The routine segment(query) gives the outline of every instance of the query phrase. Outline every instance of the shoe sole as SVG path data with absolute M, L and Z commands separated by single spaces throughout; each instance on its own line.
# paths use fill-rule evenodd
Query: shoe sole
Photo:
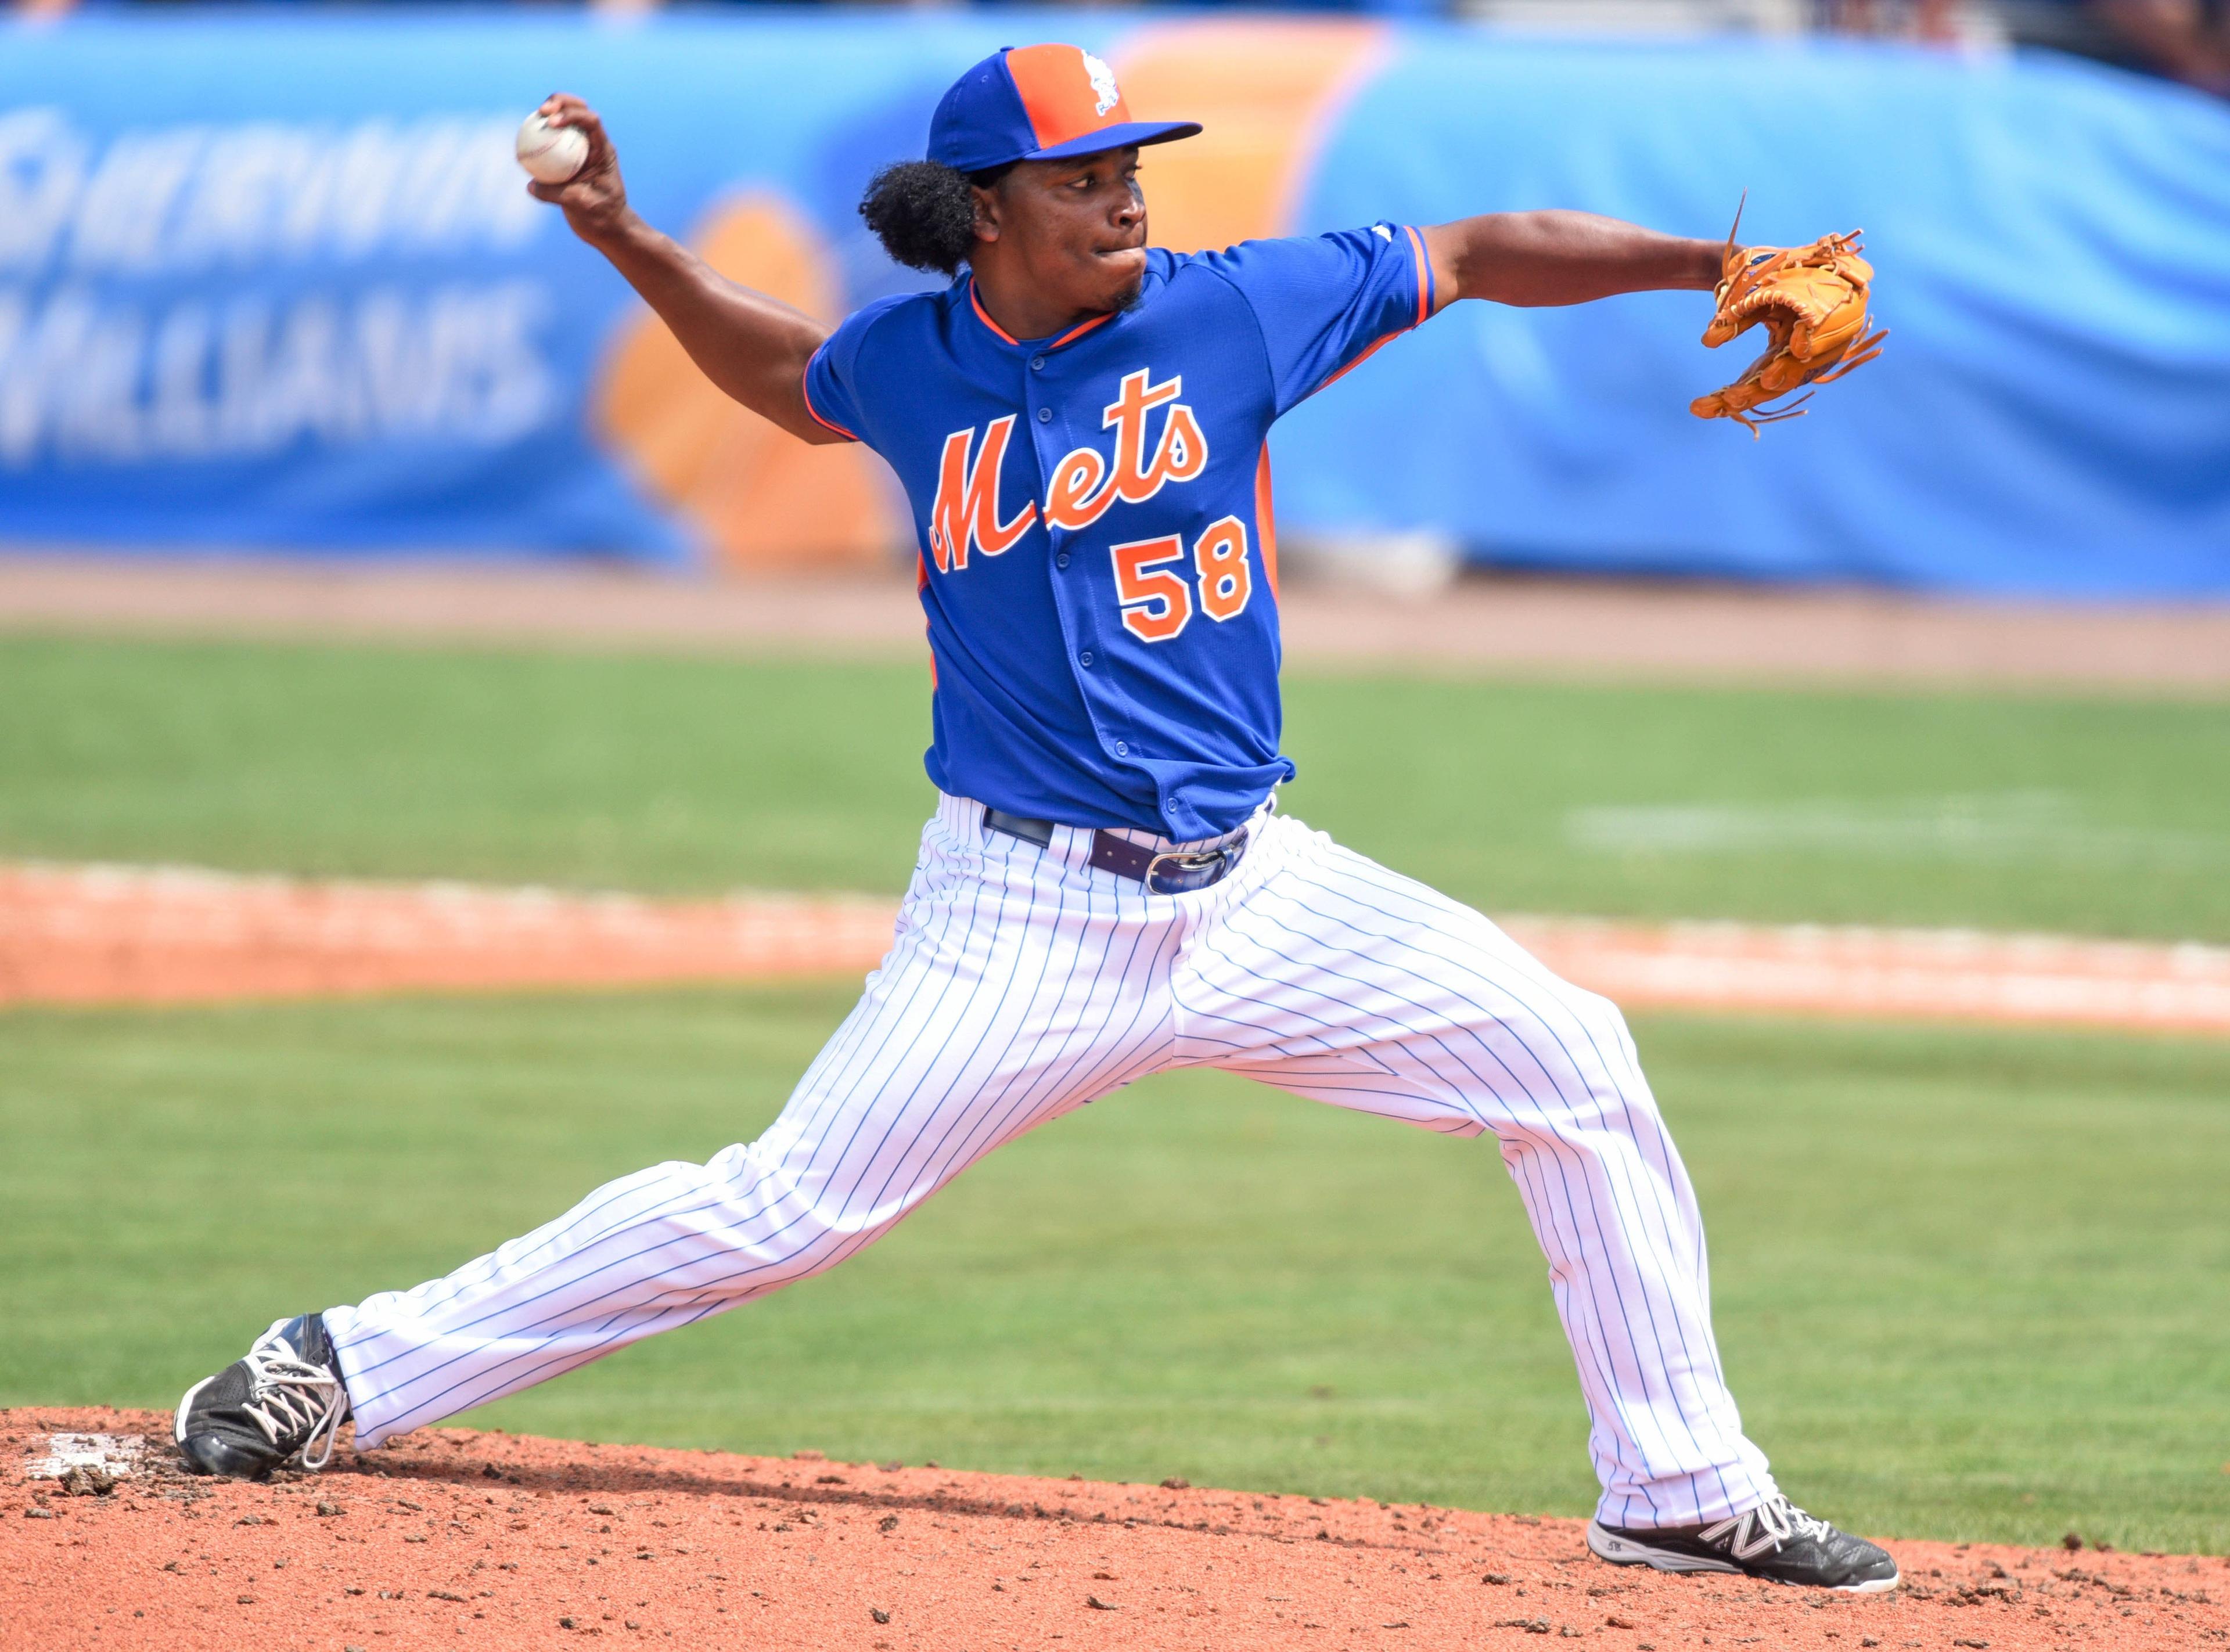
M 1755 1576 L 1733 1563 L 1653 1547 L 1615 1534 L 1591 1519 L 1587 1528 L 1587 1546 L 1597 1558 L 1617 1565 L 1642 1565 L 1670 1573 L 1711 1573 Z M 1901 1573 L 1888 1578 L 1841 1585 L 1790 1585 L 1857 1594 L 1886 1593 L 1898 1588 L 1901 1581 Z

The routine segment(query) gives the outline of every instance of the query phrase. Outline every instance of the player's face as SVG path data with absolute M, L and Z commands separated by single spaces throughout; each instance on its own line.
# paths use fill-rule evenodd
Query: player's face
M 1073 312 L 1103 312 L 1121 309 L 1136 299 L 1144 274 L 1147 215 L 1138 182 L 1138 150 L 1132 146 L 1072 159 L 1022 163 L 991 190 L 987 215 L 1009 267 L 1041 299 Z

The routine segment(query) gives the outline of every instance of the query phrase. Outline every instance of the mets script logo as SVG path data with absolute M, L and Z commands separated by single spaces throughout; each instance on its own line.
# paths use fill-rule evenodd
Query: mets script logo
M 1166 484 L 1188 482 L 1202 475 L 1208 459 L 1208 445 L 1193 410 L 1181 402 L 1182 375 L 1156 384 L 1143 368 L 1122 378 L 1117 399 L 1103 409 L 1103 427 L 1116 431 L 1112 463 L 1092 447 L 1078 447 L 1053 466 L 1045 500 L 1027 502 L 1009 522 L 998 521 L 1001 473 L 1016 420 L 1011 414 L 990 422 L 977 447 L 975 428 L 955 431 L 945 438 L 929 528 L 930 548 L 940 573 L 965 569 L 972 546 L 986 556 L 1000 556 L 1018 542 L 1041 515 L 1047 526 L 1078 530 L 1097 523 L 1117 501 L 1137 505 L 1154 497 Z M 1150 454 L 1148 447 L 1149 415 L 1166 407 Z
M 1081 55 L 1092 87 L 1096 95 L 1095 114 L 1105 117 L 1120 100 L 1121 95 L 1111 67 L 1100 58 L 1087 52 Z

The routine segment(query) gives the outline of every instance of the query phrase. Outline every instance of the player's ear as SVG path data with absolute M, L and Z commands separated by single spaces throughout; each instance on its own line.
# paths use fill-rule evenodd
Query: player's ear
M 974 235 L 976 241 L 995 241 L 1001 238 L 1000 185 L 996 183 L 989 186 L 971 183 L 970 193 L 975 207 Z

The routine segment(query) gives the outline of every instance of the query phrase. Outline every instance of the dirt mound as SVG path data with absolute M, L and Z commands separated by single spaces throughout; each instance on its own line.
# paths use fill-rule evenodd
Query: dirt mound
M 1675 1578 L 1611 1569 L 1586 1557 L 1577 1522 L 1354 1501 L 957 1473 L 940 1469 L 579 1444 L 463 1430 L 423 1430 L 371 1454 L 342 1453 L 327 1473 L 254 1486 L 186 1478 L 168 1450 L 168 1417 L 152 1413 L 27 1408 L 0 1414 L 0 1645 L 10 1649 L 534 1647 L 564 1646 L 569 1635 L 686 1647 L 813 1649 L 1214 1649 L 1526 1647 L 1537 1635 L 1627 1649 L 1743 1644 L 1783 1648 L 2191 1648 L 2230 1642 L 2230 1561 L 1893 1543 L 1909 1585 L 1897 1595 L 1853 1599 L 1717 1578 Z M 111 1478 L 135 1434 L 150 1443 L 127 1476 Z M 110 1436 L 100 1450 L 56 1436 Z

